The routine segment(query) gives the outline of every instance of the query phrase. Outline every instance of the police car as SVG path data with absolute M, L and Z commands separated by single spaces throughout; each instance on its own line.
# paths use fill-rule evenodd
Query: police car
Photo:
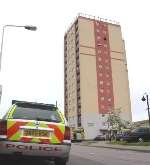
M 7 156 L 31 157 L 42 158 L 56 161 L 55 162 L 55 165 L 66 165 L 68 159 L 71 146 L 70 134 L 70 130 L 64 117 L 55 105 L 38 103 L 13 100 L 11 107 L 5 116 L 0 121 L 0 157 Z

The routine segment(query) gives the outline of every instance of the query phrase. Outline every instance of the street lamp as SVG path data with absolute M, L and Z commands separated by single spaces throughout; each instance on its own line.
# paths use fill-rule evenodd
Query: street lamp
M 2 37 L 1 44 L 0 57 L 0 71 L 1 69 L 1 65 L 2 55 L 3 47 L 3 43 L 5 28 L 8 27 L 17 27 L 18 28 L 19 27 L 24 28 L 31 31 L 36 31 L 37 29 L 37 27 L 36 26 L 28 25 L 23 26 L 13 25 L 5 25 L 3 26 Z
M 149 117 L 149 126 L 150 126 L 150 107 L 149 107 L 149 98 L 148 98 L 148 94 L 147 93 L 145 93 L 145 96 L 142 97 L 142 99 L 141 99 L 142 101 L 146 101 L 147 102 L 148 117 Z M 146 97 L 145 97 L 146 96 Z
M 28 25 L 23 26 L 13 25 L 5 25 L 3 26 L 2 35 L 1 43 L 0 56 L 0 72 L 1 70 L 1 62 L 2 58 L 3 44 L 4 34 L 6 26 L 7 27 L 14 27 L 18 28 L 19 27 L 24 28 L 31 31 L 36 31 L 37 29 L 37 27 L 36 26 Z M 1 102 L 2 88 L 1 84 L 0 87 L 0 102 Z

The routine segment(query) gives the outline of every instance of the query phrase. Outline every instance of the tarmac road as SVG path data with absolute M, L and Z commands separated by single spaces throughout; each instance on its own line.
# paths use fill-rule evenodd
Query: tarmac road
M 55 165 L 54 162 L 46 161 L 46 160 L 44 161 L 40 160 L 42 161 L 34 160 L 27 160 L 23 159 L 25 160 L 18 160 L 20 161 L 16 160 L 18 161 L 14 160 L 8 160 L 4 162 L 0 163 L 0 165 Z M 98 162 L 96 162 L 91 160 L 91 161 L 87 159 L 76 156 L 72 156 L 71 154 L 70 159 L 70 161 L 66 164 L 69 165 L 102 165 Z
M 150 153 L 146 153 L 133 151 L 123 150 L 110 149 L 106 148 L 100 148 L 84 146 L 76 145 L 73 144 L 72 147 L 70 158 L 70 159 L 67 165 L 149 165 L 150 163 Z M 23 160 L 9 160 L 1 162 L 0 161 L 0 165 L 44 165 L 54 165 L 54 163 L 49 161 L 43 160 L 45 161 L 33 160 L 27 160 L 21 159 Z

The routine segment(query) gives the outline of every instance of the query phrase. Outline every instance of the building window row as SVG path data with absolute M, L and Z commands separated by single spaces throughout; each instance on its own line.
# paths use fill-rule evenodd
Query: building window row
M 97 54 L 100 56 L 105 56 L 105 58 L 108 54 L 108 51 L 103 49 L 103 50 L 102 52 L 102 48 L 100 49 L 101 48 L 98 49 L 97 50 Z M 106 47 L 107 46 L 103 47 L 106 48 Z M 102 44 L 101 43 L 101 45 L 102 45 Z
M 99 72 L 98 75 L 100 77 L 106 77 L 107 79 L 112 77 L 109 76 L 111 75 L 107 73 L 103 74 L 102 72 Z
M 81 126 L 81 104 L 80 89 L 80 68 L 79 53 L 79 33 L 77 29 L 76 32 L 75 36 L 76 44 L 76 81 L 77 95 L 77 115 L 78 113 L 77 118 L 77 125 L 80 126 Z M 75 25 L 75 26 L 78 30 L 78 21 Z
M 67 34 L 67 38 L 65 39 L 70 40 L 71 39 L 74 34 L 75 34 L 73 29 L 71 29 L 71 31 Z
M 102 85 L 110 86 L 111 84 L 109 81 L 101 80 L 100 79 L 99 84 Z
M 81 127 L 81 115 L 78 115 L 78 118 L 77 123 L 78 127 Z
M 67 52 L 67 46 L 65 46 L 64 51 Z
M 108 100 L 106 101 L 111 102 L 112 100 L 112 98 L 110 96 L 109 98 L 105 96 L 101 96 L 100 99 L 101 101 Z

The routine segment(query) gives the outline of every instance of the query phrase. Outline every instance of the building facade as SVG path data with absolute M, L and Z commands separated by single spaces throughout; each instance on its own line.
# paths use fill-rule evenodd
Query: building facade
M 121 28 L 119 24 L 106 21 L 103 20 L 80 15 L 75 21 L 66 33 L 64 37 L 64 95 L 65 101 L 64 103 L 65 115 L 69 123 L 70 127 L 74 128 L 83 127 L 85 135 L 85 139 L 91 139 L 100 134 L 100 130 L 108 129 L 108 125 L 107 118 L 109 114 L 113 111 L 120 111 L 120 116 L 123 120 L 132 121 L 129 87 L 127 65 L 124 42 L 122 38 Z

